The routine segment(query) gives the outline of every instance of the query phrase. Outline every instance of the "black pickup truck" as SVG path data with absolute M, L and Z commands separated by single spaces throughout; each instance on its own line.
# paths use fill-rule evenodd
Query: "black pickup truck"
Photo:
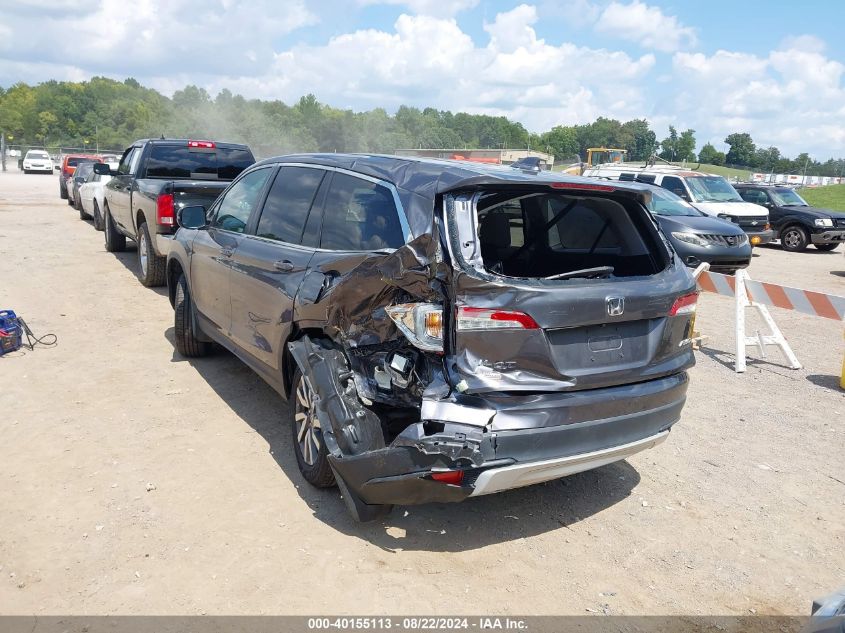
M 123 153 L 117 170 L 112 172 L 106 164 L 98 164 L 94 172 L 113 176 L 104 189 L 105 249 L 111 253 L 125 250 L 127 237 L 138 244 L 138 277 L 144 286 L 164 286 L 166 259 L 171 241 L 177 229 L 175 214 L 181 207 L 197 205 L 209 206 L 236 176 L 256 161 L 247 145 L 194 140 L 162 139 L 138 140 Z

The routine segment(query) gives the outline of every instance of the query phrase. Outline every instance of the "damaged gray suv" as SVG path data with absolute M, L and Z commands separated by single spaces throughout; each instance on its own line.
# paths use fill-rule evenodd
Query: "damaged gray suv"
M 303 477 L 317 487 L 338 486 L 351 513 L 357 520 L 373 520 L 397 504 L 456 501 L 554 479 L 620 460 L 662 442 L 682 413 L 693 356 L 689 338 L 697 298 L 694 280 L 658 230 L 647 209 L 649 190 L 635 183 L 608 183 L 471 163 L 367 155 L 311 154 L 278 157 L 260 162 L 243 172 L 209 209 L 187 206 L 176 211 L 180 226 L 167 261 L 167 277 L 178 352 L 187 357 L 203 356 L 214 342 L 230 350 L 289 400 L 294 450 Z

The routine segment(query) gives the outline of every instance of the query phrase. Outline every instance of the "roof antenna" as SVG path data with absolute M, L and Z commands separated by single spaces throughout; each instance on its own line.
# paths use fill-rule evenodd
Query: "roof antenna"
M 160 137 L 160 140 L 165 140 L 165 135 L 162 133 Z

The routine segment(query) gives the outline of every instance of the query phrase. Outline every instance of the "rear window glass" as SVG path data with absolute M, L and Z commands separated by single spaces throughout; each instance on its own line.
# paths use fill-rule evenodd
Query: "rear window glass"
M 46 152 L 36 151 L 31 151 L 27 153 L 27 157 L 33 159 L 45 159 L 50 158 Z
M 72 157 L 67 159 L 67 166 L 76 166 L 84 162 L 88 162 L 91 160 L 87 158 L 77 157 Z
M 205 150 L 196 151 L 185 146 L 167 145 L 153 145 L 147 163 L 146 178 L 175 178 L 217 180 L 232 180 L 248 167 L 254 163 L 252 155 L 246 150 L 241 149 L 217 148 L 213 151 Z

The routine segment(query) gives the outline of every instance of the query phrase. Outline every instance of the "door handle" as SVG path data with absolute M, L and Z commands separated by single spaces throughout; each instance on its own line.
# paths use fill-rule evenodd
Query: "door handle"
M 282 260 L 274 262 L 273 266 L 277 271 L 284 272 L 289 272 L 293 270 L 294 266 L 292 262 L 288 260 Z
M 227 257 L 227 258 L 232 256 L 235 250 L 229 247 L 221 247 L 220 252 L 220 253 L 223 257 Z

